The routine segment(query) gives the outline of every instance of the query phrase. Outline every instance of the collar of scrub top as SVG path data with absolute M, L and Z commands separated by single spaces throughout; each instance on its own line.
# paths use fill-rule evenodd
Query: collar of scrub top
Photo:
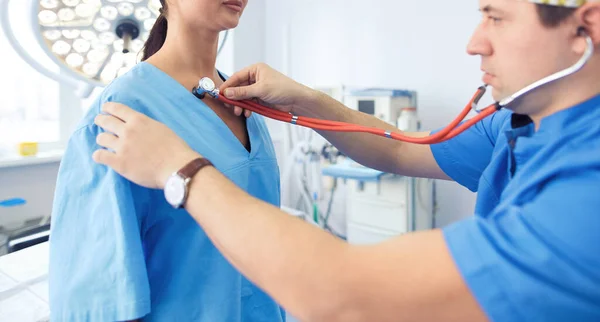
M 205 77 L 200 80 L 198 86 L 193 88 L 192 93 L 200 99 L 204 99 L 207 93 L 213 98 L 232 106 L 237 106 L 276 120 L 317 130 L 343 132 L 354 132 L 367 133 L 395 140 L 418 144 L 437 144 L 451 139 L 463 132 L 480 121 L 542 86 L 577 72 L 587 63 L 594 53 L 594 46 L 591 38 L 586 33 L 584 28 L 580 28 L 577 33 L 586 39 L 587 49 L 578 62 L 568 68 L 558 72 L 531 84 L 512 95 L 481 110 L 477 110 L 477 105 L 487 90 L 487 85 L 481 86 L 474 95 L 458 117 L 447 126 L 438 132 L 429 136 L 417 138 L 386 130 L 342 122 L 332 121 L 298 116 L 263 106 L 251 100 L 234 101 L 223 96 L 210 78 Z M 529 2 L 547 5 L 577 8 L 589 2 L 599 2 L 600 0 L 525 0 Z M 464 122 L 463 121 L 471 111 L 476 111 L 478 115 Z

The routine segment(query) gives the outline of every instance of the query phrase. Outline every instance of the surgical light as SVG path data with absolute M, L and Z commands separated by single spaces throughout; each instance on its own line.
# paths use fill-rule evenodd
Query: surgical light
M 19 55 L 29 64 L 47 77 L 76 88 L 80 96 L 87 97 L 95 87 L 103 87 L 119 76 L 125 73 L 141 59 L 141 51 L 159 14 L 160 0 L 28 0 L 31 27 L 38 43 L 45 52 L 60 67 L 60 73 L 53 72 L 45 68 L 29 55 L 14 34 L 9 19 L 9 0 L 0 0 L 0 23 L 10 43 Z M 227 37 L 226 31 L 217 50 L 220 54 Z

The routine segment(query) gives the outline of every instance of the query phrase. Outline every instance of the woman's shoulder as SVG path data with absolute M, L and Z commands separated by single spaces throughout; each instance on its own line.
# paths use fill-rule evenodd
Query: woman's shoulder
M 145 63 L 139 63 L 132 68 L 127 72 L 114 80 L 108 85 L 104 89 L 99 97 L 100 100 L 106 102 L 114 101 L 115 98 L 119 99 L 132 100 L 138 99 L 144 96 L 148 91 L 152 91 L 152 82 L 149 82 L 149 76 L 146 69 Z
M 87 111 L 80 124 L 79 129 L 93 124 L 94 117 L 101 113 L 102 105 L 108 102 L 116 102 L 127 105 L 136 110 L 140 110 L 142 106 L 141 102 L 148 91 L 153 91 L 151 82 L 148 82 L 148 77 L 145 73 L 144 63 L 135 66 L 126 73 L 115 79 L 104 88 L 93 101 L 90 106 L 86 106 Z

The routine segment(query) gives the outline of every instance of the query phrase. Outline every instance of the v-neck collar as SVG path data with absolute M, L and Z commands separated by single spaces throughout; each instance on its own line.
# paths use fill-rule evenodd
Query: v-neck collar
M 142 73 L 145 69 L 149 75 L 148 80 L 155 84 L 157 88 L 171 88 L 177 90 L 164 94 L 171 96 L 172 99 L 182 106 L 176 106 L 183 109 L 199 105 L 202 110 L 202 115 L 209 118 L 212 124 L 218 125 L 220 131 L 219 135 L 225 136 L 229 140 L 235 141 L 236 149 L 243 153 L 247 158 L 251 159 L 255 157 L 260 147 L 260 139 L 258 131 L 258 124 L 253 113 L 246 121 L 246 128 L 250 145 L 250 151 L 248 151 L 244 145 L 235 135 L 223 120 L 206 104 L 192 94 L 191 89 L 187 90 L 184 86 L 169 75 L 152 64 L 145 62 L 140 62 L 137 67 L 142 69 Z M 225 81 L 227 77 L 217 70 L 220 77 Z

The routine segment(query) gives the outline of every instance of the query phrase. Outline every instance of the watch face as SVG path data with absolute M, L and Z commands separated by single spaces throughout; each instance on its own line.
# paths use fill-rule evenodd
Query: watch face
M 174 173 L 168 180 L 165 187 L 164 191 L 165 197 L 168 203 L 175 207 L 180 207 L 184 201 L 186 193 L 186 184 L 184 179 L 178 175 Z

